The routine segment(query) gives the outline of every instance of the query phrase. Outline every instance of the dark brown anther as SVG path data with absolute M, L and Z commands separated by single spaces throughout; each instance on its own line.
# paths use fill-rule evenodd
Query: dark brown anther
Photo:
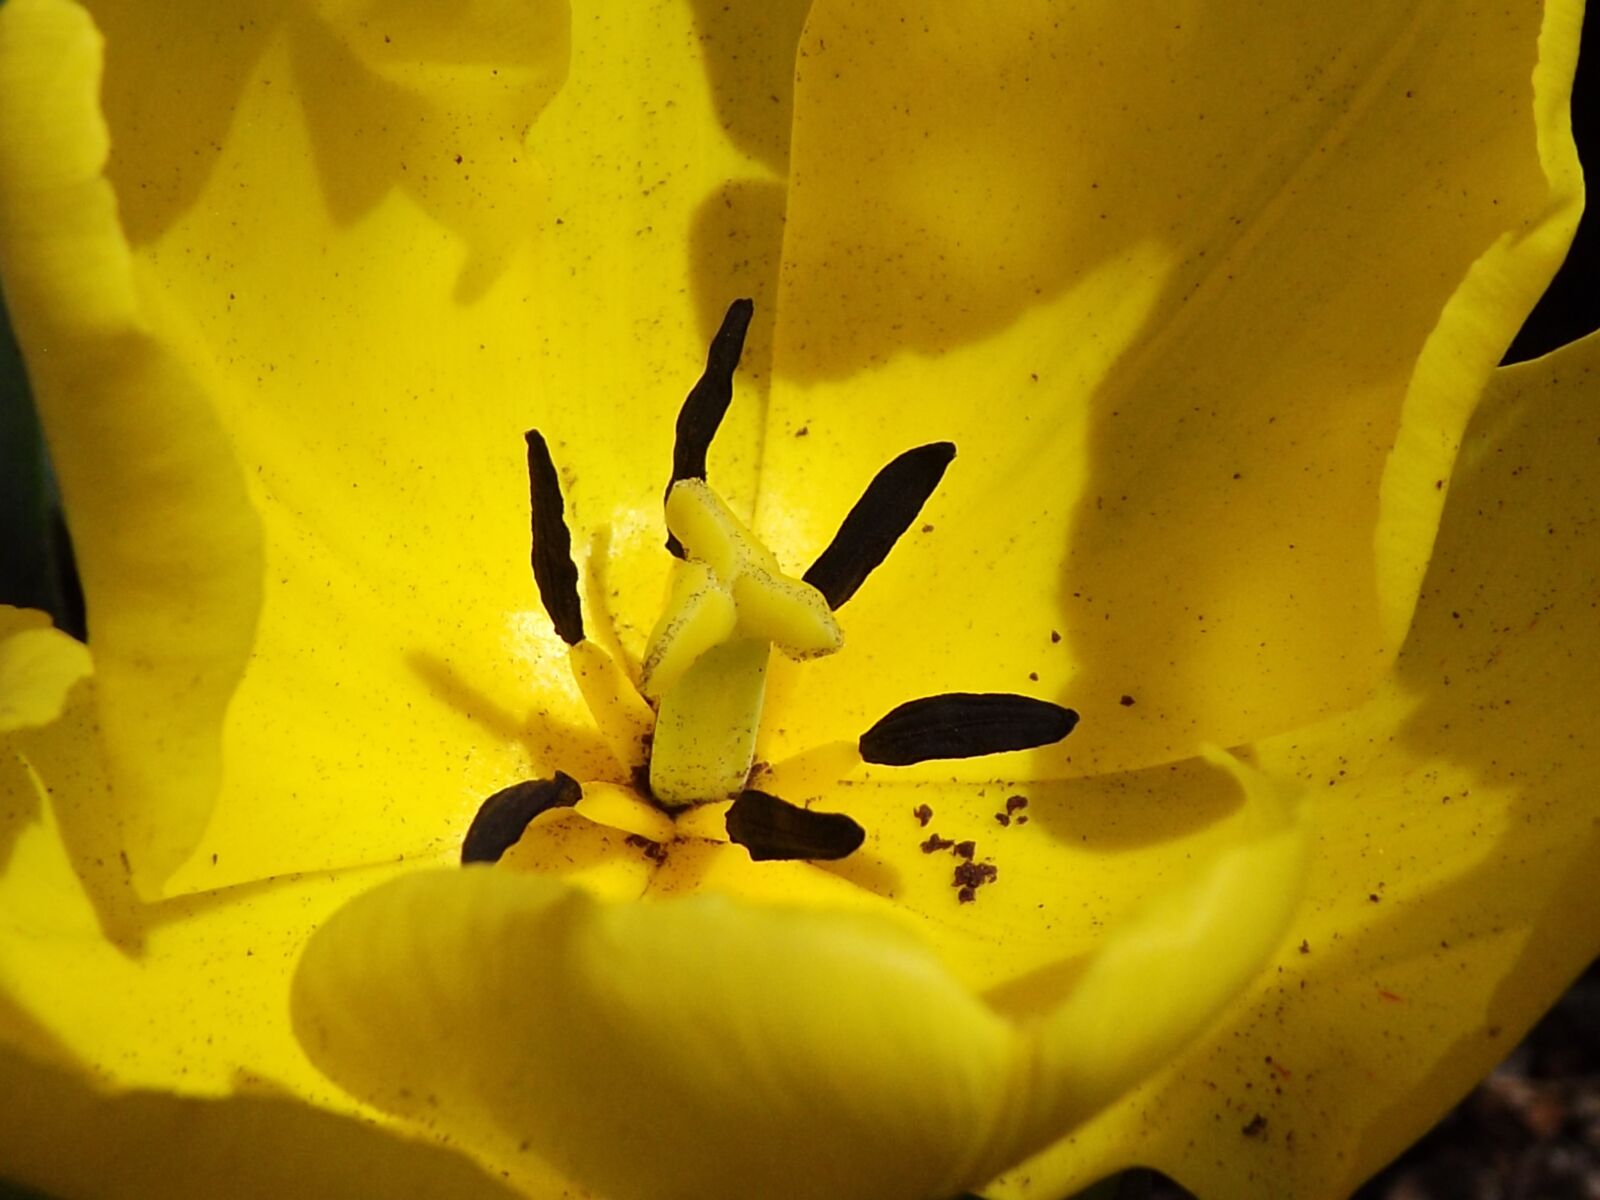
M 706 479 L 706 454 L 732 399 L 733 376 L 738 366 L 753 311 L 752 299 L 738 299 L 731 304 L 710 346 L 704 373 L 688 394 L 676 421 L 672 476 L 666 489 L 669 495 L 673 484 L 686 478 Z M 677 557 L 683 558 L 683 548 L 670 533 L 666 547 Z
M 1008 693 L 950 693 L 908 701 L 884 716 L 859 738 L 860 755 L 866 762 L 884 765 L 909 765 L 928 760 L 965 758 L 1037 747 L 1057 742 L 1069 735 L 1078 721 L 1077 712 L 1047 701 Z
M 832 861 L 844 858 L 859 848 L 865 837 L 865 830 L 846 814 L 811 811 L 758 790 L 746 790 L 736 799 L 726 815 L 726 829 L 731 841 L 745 847 L 753 861 L 790 860 Z
M 523 781 L 495 793 L 482 803 L 464 838 L 461 854 L 462 864 L 497 862 L 507 850 L 519 840 L 526 828 L 537 816 L 550 809 L 575 805 L 582 796 L 581 786 L 572 777 L 558 771 L 553 779 Z
M 805 582 L 818 589 L 835 611 L 853 596 L 871 571 L 881 564 L 897 541 L 911 525 L 955 456 L 956 448 L 951 442 L 937 442 L 904 452 L 879 471 L 844 520 L 834 538 L 803 576 Z
M 570 533 L 564 519 L 564 507 L 558 475 L 545 440 L 538 430 L 531 430 L 526 433 L 532 531 L 532 569 L 542 603 L 558 634 L 568 644 L 573 646 L 585 638 L 578 588 L 578 573 L 572 557 Z

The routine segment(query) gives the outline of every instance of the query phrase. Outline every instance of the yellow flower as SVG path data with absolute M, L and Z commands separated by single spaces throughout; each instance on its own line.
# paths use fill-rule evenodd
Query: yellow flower
M 1126 1163 L 1151 1162 L 1208 1195 L 1339 1195 L 1401 1147 L 1493 1062 L 1596 947 L 1595 735 L 1582 687 L 1595 635 L 1594 486 L 1580 473 L 1596 420 L 1575 397 L 1600 345 L 1502 374 L 1458 460 L 1478 390 L 1566 245 L 1581 191 L 1562 116 L 1579 16 L 1410 6 L 1180 17 L 1145 27 L 1104 12 L 815 3 L 744 18 L 711 4 L 505 5 L 194 4 L 164 24 L 134 3 L 90 4 L 108 48 L 67 0 L 9 0 L 0 11 L 0 269 L 61 476 L 88 595 L 95 678 L 54 657 L 10 710 L 63 717 L 13 735 L 0 840 L 0 1072 L 40 1100 L 0 1123 L 0 1169 L 46 1189 L 164 1194 L 271 1194 L 287 1159 L 330 1193 L 482 1195 L 561 1192 L 566 1172 L 611 1194 L 932 1195 L 1000 1177 L 985 1194 L 1052 1197 Z M 708 478 L 792 574 L 805 568 L 877 468 L 908 447 L 950 440 L 958 457 L 917 523 L 841 615 L 841 653 L 769 669 L 762 787 L 859 821 L 867 841 L 837 864 L 753 863 L 692 809 L 662 842 L 635 809 L 528 578 L 523 431 L 539 427 L 558 466 L 589 618 L 614 661 L 641 661 L 668 581 L 661 512 L 676 406 L 729 298 L 751 292 L 757 320 Z M 1082 713 L 1071 739 L 1012 759 L 864 769 L 853 761 L 859 734 L 906 699 L 951 690 L 1034 694 Z M 500 868 L 443 869 L 486 796 L 559 770 L 586 782 L 586 809 L 542 815 Z M 966 842 L 999 872 L 964 904 L 933 833 Z M 1296 859 L 1275 797 L 1297 789 L 1312 848 L 1300 907 L 1283 875 Z M 295 992 L 309 1062 L 289 1025 L 290 971 L 318 925 Z M 171 1138 L 193 1152 L 152 1165 L 127 1148 Z M 620 902 L 642 891 L 704 893 L 669 905 Z

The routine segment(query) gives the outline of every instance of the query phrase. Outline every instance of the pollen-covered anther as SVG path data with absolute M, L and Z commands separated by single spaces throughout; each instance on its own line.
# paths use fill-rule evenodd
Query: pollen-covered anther
M 879 471 L 842 523 L 833 540 L 802 577 L 822 593 L 831 609 L 838 609 L 853 596 L 870 573 L 883 562 L 900 537 L 907 531 L 935 490 L 957 451 L 952 442 L 935 442 L 902 453 Z
M 1077 726 L 1077 712 L 1044 700 L 1008 693 L 948 693 L 911 700 L 890 711 L 859 738 L 859 751 L 864 762 L 902 767 L 930 760 L 968 758 L 1042 747 L 1062 740 Z
M 759 790 L 744 790 L 735 801 L 724 818 L 730 841 L 745 848 L 753 861 L 791 860 L 830 861 L 847 857 L 860 847 L 865 838 L 865 830 L 847 814 L 813 811 Z
M 583 798 L 583 790 L 576 780 L 558 770 L 553 778 L 523 781 L 498 791 L 483 801 L 464 838 L 461 854 L 462 865 L 497 862 L 510 847 L 516 844 L 529 824 L 541 814 L 554 808 L 571 807 Z
M 706 479 L 707 452 L 732 400 L 733 382 L 754 310 L 753 300 L 745 298 L 735 300 L 726 311 L 723 321 L 710 346 L 704 371 L 681 407 L 676 424 L 672 475 L 664 500 L 669 498 L 673 486 L 682 479 Z M 667 548 L 676 557 L 683 558 L 683 547 L 675 534 L 669 532 Z
M 570 532 L 566 524 L 559 477 L 545 439 L 537 429 L 525 433 L 530 492 L 532 568 L 541 600 L 559 636 L 570 646 L 585 640 L 585 634 L 579 597 L 577 569 L 572 557 Z

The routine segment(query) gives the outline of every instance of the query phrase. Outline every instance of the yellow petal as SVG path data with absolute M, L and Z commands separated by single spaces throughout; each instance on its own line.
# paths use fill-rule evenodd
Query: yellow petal
M 61 762 L 68 740 L 30 741 L 30 762 L 52 789 L 51 802 L 40 808 L 32 797 L 7 795 L 7 813 L 20 801 L 35 803 L 36 815 L 19 829 L 0 886 L 0 989 L 9 1005 L 108 1084 L 223 1096 L 243 1077 L 348 1107 L 311 1071 L 288 1032 L 285 1016 L 287 971 L 310 929 L 338 904 L 384 877 L 382 872 L 285 880 L 238 891 L 113 912 L 115 932 L 109 936 L 62 839 L 55 808 L 62 804 L 104 804 L 106 793 L 90 791 L 91 766 L 67 767 Z M 69 717 L 81 745 L 90 710 L 80 705 Z
M 660 894 L 705 889 L 765 903 L 853 906 L 880 913 L 928 939 L 957 978 L 1011 1016 L 1044 1021 L 1037 1095 L 1024 1125 L 1059 1132 L 1158 1067 L 1245 983 L 1277 945 L 1300 897 L 1305 831 L 1290 815 L 1279 785 L 1225 756 L 1140 775 L 1028 789 L 1029 797 L 1007 787 L 851 787 L 817 802 L 815 808 L 847 811 L 868 825 L 868 840 L 857 853 L 838 863 L 748 864 L 737 848 L 675 848 L 650 886 Z M 996 876 L 963 902 L 955 869 L 967 861 L 995 867 Z M 1171 821 L 1176 808 L 1190 824 L 1189 836 L 1151 845 L 1148 840 Z M 930 852 L 926 839 L 942 830 L 951 835 Z
M 51 627 L 48 614 L 0 604 L 0 733 L 46 724 L 59 716 L 73 685 L 90 674 L 92 667 L 87 646 Z
M 998 1011 L 974 996 L 902 922 L 859 908 L 810 907 L 792 883 L 801 863 L 753 871 L 735 847 L 674 844 L 651 886 L 664 892 L 711 887 L 764 896 L 775 908 L 705 895 L 611 906 L 547 879 L 493 870 L 417 874 L 382 885 L 343 908 L 308 945 L 293 991 L 296 1028 L 311 1058 L 359 1098 L 445 1134 L 486 1163 L 512 1172 L 528 1153 L 541 1154 L 605 1196 L 923 1197 L 946 1195 L 987 1177 L 1110 1100 L 1199 1031 L 1272 950 L 1297 902 L 1302 833 L 1261 777 L 1235 764 L 1230 768 L 1247 787 L 1255 832 L 1109 934 L 1095 953 L 1029 993 L 995 994 Z
M 105 780 L 90 738 L 95 707 L 85 687 L 56 724 L 15 737 L 28 768 L 0 775 L 0 842 L 9 847 L 0 884 L 0 1090 L 29 1102 L 10 1106 L 0 1128 L 0 1158 L 7 1178 L 54 1194 L 183 1197 L 282 1195 L 288 1185 L 317 1194 L 362 1194 L 500 1196 L 506 1193 L 454 1154 L 373 1125 L 373 1117 L 310 1068 L 288 1028 L 288 975 L 310 930 L 336 906 L 394 870 L 297 877 L 149 906 L 132 903 L 124 891 L 108 914 L 87 889 L 57 824 L 56 812 L 108 809 Z M 544 1167 L 523 1172 L 544 1196 L 562 1194 L 562 1184 Z
M 723 121 L 768 99 L 716 97 L 707 67 L 741 55 L 756 35 L 720 36 L 697 55 L 698 20 L 687 2 L 581 12 L 567 33 L 563 4 L 482 3 L 444 20 L 434 6 L 325 3 L 240 25 L 229 10 L 200 7 L 157 21 L 141 5 L 105 0 L 113 180 L 134 241 L 138 273 L 184 317 L 185 351 L 217 361 L 216 405 L 265 523 L 268 570 L 259 636 L 224 732 L 231 773 L 205 840 L 171 887 L 185 891 L 282 872 L 432 853 L 460 836 L 480 800 L 510 782 L 561 768 L 587 779 L 615 771 L 596 736 L 529 579 L 522 431 L 541 427 L 561 468 L 590 625 L 607 650 L 638 660 L 667 578 L 660 507 L 676 413 L 729 298 L 755 293 L 762 302 L 740 397 L 711 457 L 713 478 L 747 509 L 753 494 L 781 206 L 768 204 L 775 177 L 728 134 Z
M 307 1107 L 292 1099 L 268 1094 L 211 1099 L 181 1098 L 156 1092 L 107 1093 L 82 1073 L 44 1065 L 10 1049 L 0 1048 L 0 1085 L 9 1097 L 27 1097 L 26 1103 L 10 1105 L 0 1129 L 0 1154 L 8 1182 L 34 1188 L 49 1196 L 115 1195 L 120 1200 L 212 1200 L 220 1195 L 245 1200 L 273 1200 L 290 1195 L 470 1200 L 511 1200 L 519 1194 L 453 1152 L 375 1127 L 368 1121 Z
M 864 781 L 779 763 L 752 784 L 810 809 L 845 812 L 866 828 L 862 849 L 839 863 L 796 864 L 798 875 L 783 886 L 800 894 L 828 895 L 845 880 L 882 907 L 891 908 L 940 948 L 941 957 L 966 985 L 1018 1010 L 1038 1011 L 1059 999 L 1059 987 L 1104 940 L 1108 929 L 1135 918 L 1143 901 L 1191 883 L 1197 865 L 1210 863 L 1258 835 L 1256 813 L 1229 776 L 1199 758 L 1177 764 L 1085 779 L 1037 781 L 995 779 L 976 784 L 934 780 L 912 783 Z M 993 867 L 996 875 L 963 901 L 963 863 Z M 728 886 L 724 890 L 765 898 L 760 891 Z
M 1231 999 L 1278 946 L 1302 895 L 1306 834 L 1269 781 L 1237 761 L 1221 755 L 1213 764 L 1230 771 L 1250 796 L 1251 819 L 1261 827 L 1256 837 L 1220 854 L 1194 886 L 1161 896 L 1109 941 L 1076 982 L 1066 1000 L 1050 1012 L 1040 1035 L 1044 1078 L 1059 1081 L 1059 1090 L 1046 1098 L 1055 1130 L 1077 1121 L 1166 1063 Z
M 1304 910 L 1291 926 L 1289 943 L 1208 1041 L 1098 1122 L 1020 1170 L 995 1196 L 1054 1195 L 1136 1159 L 1159 1167 L 1202 1195 L 1340 1197 L 1417 1137 L 1509 1051 L 1547 1005 L 1600 951 L 1600 909 L 1592 883 L 1600 866 L 1594 795 L 1600 780 L 1600 729 L 1592 699 L 1592 664 L 1599 639 L 1600 551 L 1591 533 L 1600 514 L 1592 449 L 1600 439 L 1600 338 L 1592 337 L 1545 359 L 1499 372 L 1466 440 L 1414 626 L 1393 677 L 1369 703 L 1341 718 L 1263 742 L 1255 750 L 1263 770 L 1303 781 L 1314 840 Z
M 904 698 L 946 689 L 1037 690 L 1082 712 L 1080 730 L 1039 762 L 1045 775 L 1106 771 L 1183 758 L 1206 740 L 1231 745 L 1355 704 L 1376 684 L 1398 648 L 1428 554 L 1454 449 L 1481 385 L 1561 257 L 1577 216 L 1580 185 L 1563 112 L 1576 46 L 1577 6 L 1558 0 L 1538 9 L 1338 3 L 1316 13 L 1231 5 L 1202 19 L 1130 20 L 1119 10 L 1023 3 L 1001 20 L 958 6 L 816 4 L 799 58 L 780 336 L 756 530 L 781 554 L 815 554 L 872 471 L 909 445 L 948 437 L 960 452 L 921 520 L 846 612 L 851 648 L 805 670 L 786 753 L 803 737 L 850 738 Z M 938 605 L 908 611 L 906 596 L 937 596 Z
M 587 804 L 590 785 L 585 784 L 586 798 L 578 803 L 585 809 L 554 809 L 542 814 L 526 828 L 523 837 L 502 856 L 499 866 L 503 869 L 556 877 L 606 900 L 635 900 L 647 890 L 657 865 L 651 845 L 640 845 L 637 839 L 651 837 L 648 832 L 642 834 L 624 824 L 650 828 L 645 822 L 632 820 L 636 815 L 611 802 L 602 786 L 592 804 Z
M 927 951 L 888 924 L 862 917 L 742 907 L 714 897 L 607 908 L 550 881 L 498 870 L 414 875 L 369 893 L 324 926 L 309 946 L 295 984 L 295 1022 L 309 1054 L 347 1088 L 387 1110 L 430 1122 L 486 1162 L 513 1167 L 527 1152 L 542 1153 L 605 1196 L 926 1198 L 958 1191 L 965 1163 L 1001 1097 L 1017 1040 L 1010 1027 L 950 980 Z
M 259 603 L 260 535 L 237 463 L 211 408 L 215 387 L 212 357 L 173 338 L 164 299 L 146 290 L 120 230 L 115 197 L 102 176 L 108 136 L 97 108 L 101 42 L 82 9 L 61 0 L 24 0 L 0 10 L 0 260 L 7 300 L 61 485 L 85 592 L 103 712 L 101 731 L 119 778 L 116 794 L 127 852 L 141 888 L 153 892 L 199 840 L 219 784 L 221 714 L 244 666 Z

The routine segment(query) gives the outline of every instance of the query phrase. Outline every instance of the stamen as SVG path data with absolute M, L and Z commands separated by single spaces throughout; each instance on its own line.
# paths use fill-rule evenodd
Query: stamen
M 859 848 L 865 837 L 865 830 L 846 814 L 811 811 L 759 790 L 744 790 L 726 813 L 726 829 L 731 842 L 745 847 L 753 861 L 796 860 L 830 861 L 844 858 Z
M 554 779 L 522 781 L 493 794 L 481 805 L 464 838 L 461 854 L 462 864 L 497 862 L 505 852 L 519 840 L 529 823 L 544 812 L 553 808 L 573 806 L 582 798 L 582 789 L 576 780 L 557 770 Z
M 1006 693 L 949 693 L 914 700 L 895 707 L 859 738 L 859 751 L 864 762 L 886 765 L 909 765 L 932 759 L 965 758 L 1038 747 L 1060 741 L 1072 731 L 1078 720 L 1077 712 L 1041 699 Z
M 956 447 L 951 442 L 936 442 L 904 452 L 879 471 L 844 520 L 834 538 L 802 578 L 820 591 L 835 611 L 851 598 L 871 571 L 881 564 L 900 536 L 910 527 L 956 454 Z
M 710 346 L 704 372 L 685 400 L 676 421 L 673 470 L 664 498 L 678 481 L 691 478 L 706 479 L 706 454 L 732 399 L 732 379 L 739 363 L 748 328 L 753 314 L 753 300 L 739 298 L 731 304 Z M 667 549 L 677 557 L 683 557 L 682 547 L 675 535 L 669 534 Z
M 559 636 L 570 646 L 583 641 L 585 635 L 579 598 L 577 569 L 572 558 L 570 533 L 564 520 L 564 508 L 559 479 L 545 440 L 538 430 L 529 430 L 526 435 L 532 521 L 532 568 L 542 603 Z
M 568 660 L 574 679 L 603 739 L 619 764 L 628 770 L 643 770 L 648 762 L 648 747 L 656 716 L 633 684 L 622 665 L 593 640 L 586 639 L 569 647 Z

